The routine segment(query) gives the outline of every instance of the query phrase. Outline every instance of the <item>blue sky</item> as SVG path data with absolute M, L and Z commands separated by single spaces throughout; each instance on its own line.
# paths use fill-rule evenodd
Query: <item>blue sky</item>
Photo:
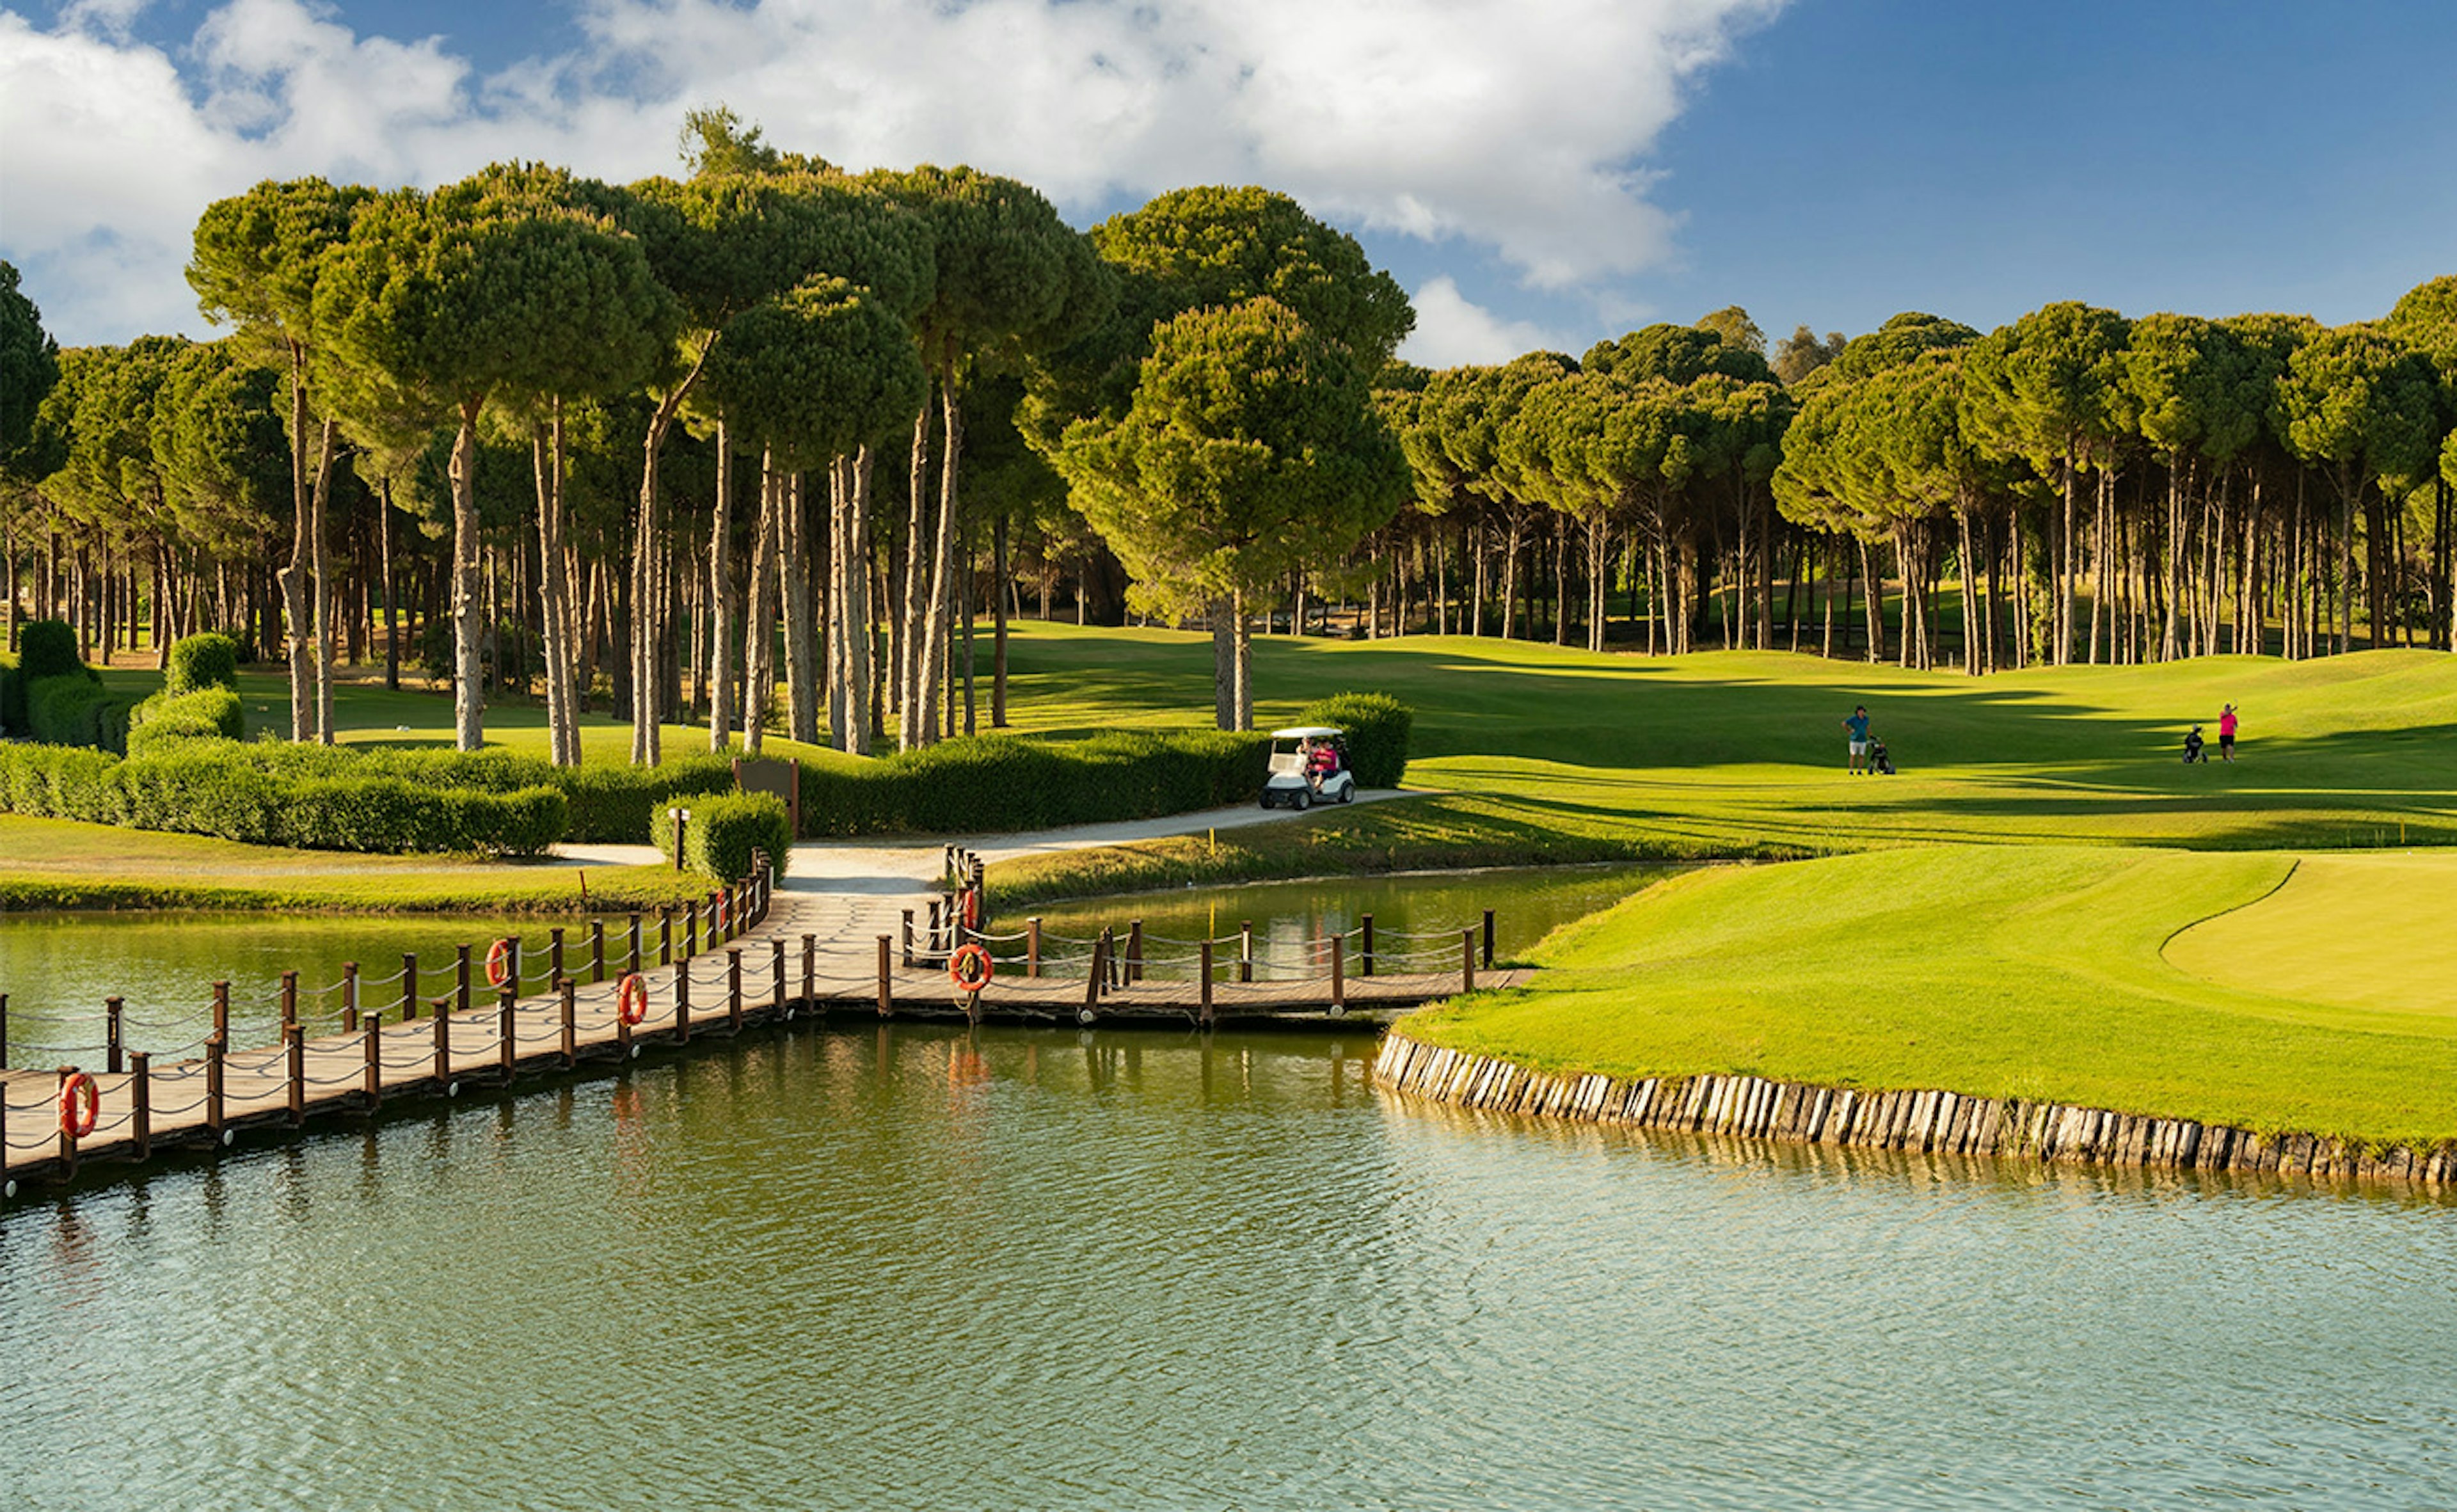
M 1034 181 L 1084 224 L 1175 184 L 1237 178 L 1281 186 L 1357 235 L 1418 299 L 1420 361 L 1496 360 L 1538 343 L 1577 350 L 1637 324 L 1741 302 L 1774 338 L 1799 323 L 1857 333 L 1908 307 L 1991 327 L 2052 299 L 2080 298 L 2128 311 L 2294 309 L 2335 322 L 2378 316 L 2408 286 L 2457 270 L 2457 3 L 1945 3 L 1941 0 L 609 0 L 540 5 L 380 0 L 88 0 L 0 10 L 0 244 L 64 341 L 116 341 L 162 327 L 204 334 L 176 273 L 196 210 L 259 177 L 306 174 L 431 184 L 502 156 L 549 157 L 615 179 L 669 170 L 681 108 L 722 97 L 787 144 L 852 164 L 965 159 Z

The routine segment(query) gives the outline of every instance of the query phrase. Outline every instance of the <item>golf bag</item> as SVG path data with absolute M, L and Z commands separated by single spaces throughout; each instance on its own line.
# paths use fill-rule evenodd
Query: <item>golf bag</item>
M 1869 757 L 1871 770 L 1881 775 L 1895 776 L 1895 768 L 1887 746 L 1882 740 L 1876 740 L 1871 743 Z
M 2188 734 L 2184 741 L 2182 759 L 2186 765 L 2206 761 L 2204 751 L 2204 741 L 2199 727 L 2195 727 Z

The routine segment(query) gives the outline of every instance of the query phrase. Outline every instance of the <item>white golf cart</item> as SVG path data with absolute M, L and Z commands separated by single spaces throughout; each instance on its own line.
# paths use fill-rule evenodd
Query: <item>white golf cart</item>
M 1260 804 L 1263 808 L 1287 807 L 1303 811 L 1317 802 L 1347 803 L 1352 800 L 1357 787 L 1344 743 L 1344 731 L 1334 727 L 1294 727 L 1272 732 L 1273 746 Z M 1327 747 L 1338 759 L 1326 773 L 1311 771 L 1313 752 Z

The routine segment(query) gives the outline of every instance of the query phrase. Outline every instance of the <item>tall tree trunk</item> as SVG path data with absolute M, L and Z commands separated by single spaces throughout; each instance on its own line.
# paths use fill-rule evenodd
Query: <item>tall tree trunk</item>
M 658 681 L 653 673 L 662 627 L 652 610 L 661 531 L 661 484 L 659 469 L 662 446 L 673 418 L 702 372 L 717 340 L 710 340 L 684 379 L 657 403 L 645 436 L 643 470 L 635 520 L 630 590 L 630 630 L 627 664 L 632 729 L 630 758 L 634 764 L 655 765 L 661 758 L 660 709 L 653 693 Z
M 779 544 L 788 733 L 795 741 L 818 744 L 819 664 L 810 574 L 811 541 L 808 529 L 804 473 L 794 472 L 782 479 L 776 532 Z
M 773 451 L 762 455 L 759 511 L 752 537 L 750 583 L 744 629 L 743 749 L 747 755 L 758 755 L 762 749 L 764 731 L 774 701 L 775 679 L 774 664 L 774 625 L 782 478 L 774 468 Z
M 740 588 L 733 549 L 734 485 L 729 427 L 721 415 L 715 428 L 715 480 L 707 571 L 709 722 L 711 753 L 730 750 L 735 716 L 734 673 L 742 651 L 734 638 L 741 612 Z
M 953 576 L 958 519 L 961 436 L 961 419 L 956 376 L 951 366 L 941 373 L 939 387 L 942 426 L 942 453 L 939 464 L 939 515 L 924 636 L 923 656 L 927 685 L 924 694 L 922 727 L 934 741 L 941 729 L 941 694 L 946 686 L 952 610 Z
M 556 566 L 561 550 L 561 407 L 557 400 L 551 425 L 544 420 L 533 425 L 531 442 L 541 565 L 540 602 L 545 668 L 545 688 L 550 760 L 557 766 L 577 765 L 576 758 L 565 746 L 564 703 L 568 692 L 563 673 L 568 665 L 568 649 L 566 624 L 557 602 L 561 585 Z
M 1236 637 L 1233 620 L 1233 600 L 1224 595 L 1209 601 L 1207 610 L 1214 660 L 1215 728 L 1224 731 L 1236 731 Z
M 1233 658 L 1234 670 L 1233 729 L 1242 732 L 1253 730 L 1253 702 L 1250 621 L 1243 595 L 1241 591 L 1231 599 L 1234 652 Z
M 898 607 L 895 643 L 897 666 L 897 703 L 900 715 L 899 746 L 907 750 L 928 743 L 922 713 L 923 648 L 925 638 L 922 629 L 926 587 L 924 542 L 928 539 L 927 487 L 932 409 L 925 390 L 924 404 L 916 419 L 910 452 L 909 516 L 902 590 Z
M 993 568 L 994 647 L 992 694 L 992 728 L 1007 728 L 1007 693 L 1009 620 L 1008 586 L 1010 580 L 1009 516 L 1001 511 L 994 525 Z
M 314 488 L 309 470 L 309 398 L 305 348 L 295 342 L 290 346 L 292 368 L 291 459 L 293 475 L 294 528 L 291 556 L 277 573 L 287 629 L 287 652 L 291 688 L 292 740 L 302 743 L 314 740 L 319 731 L 313 640 L 313 618 L 309 596 L 316 540 L 313 502 Z
M 455 638 L 455 705 L 456 749 L 472 753 L 483 746 L 484 703 L 482 648 L 484 607 L 480 554 L 480 524 L 474 493 L 475 430 L 483 404 L 483 396 L 471 396 L 464 402 L 451 455 L 450 477 L 454 513 L 452 604 Z

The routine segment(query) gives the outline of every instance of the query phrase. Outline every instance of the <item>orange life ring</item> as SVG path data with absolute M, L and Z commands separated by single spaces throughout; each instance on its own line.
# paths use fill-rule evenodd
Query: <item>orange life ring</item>
M 716 896 L 714 911 L 715 927 L 718 933 L 723 934 L 728 927 L 730 900 L 726 895 L 720 894 Z
M 58 1118 L 61 1131 L 72 1138 L 81 1139 L 91 1134 L 96 1127 L 99 1109 L 98 1087 L 93 1077 L 81 1071 L 73 1071 L 62 1081 L 58 1096 Z
M 508 939 L 497 938 L 489 948 L 484 964 L 489 987 L 499 990 L 506 986 L 510 980 L 511 964 L 511 948 Z
M 978 993 L 993 979 L 995 968 L 993 959 L 985 947 L 978 943 L 966 943 L 954 952 L 949 961 L 949 975 L 959 988 L 969 993 Z
M 618 989 L 618 1016 L 626 1025 L 636 1025 L 644 1022 L 649 1013 L 649 992 L 643 977 L 636 972 L 624 976 Z
M 979 931 L 981 921 L 981 891 L 976 886 L 963 893 L 961 909 L 963 927 L 969 931 Z

